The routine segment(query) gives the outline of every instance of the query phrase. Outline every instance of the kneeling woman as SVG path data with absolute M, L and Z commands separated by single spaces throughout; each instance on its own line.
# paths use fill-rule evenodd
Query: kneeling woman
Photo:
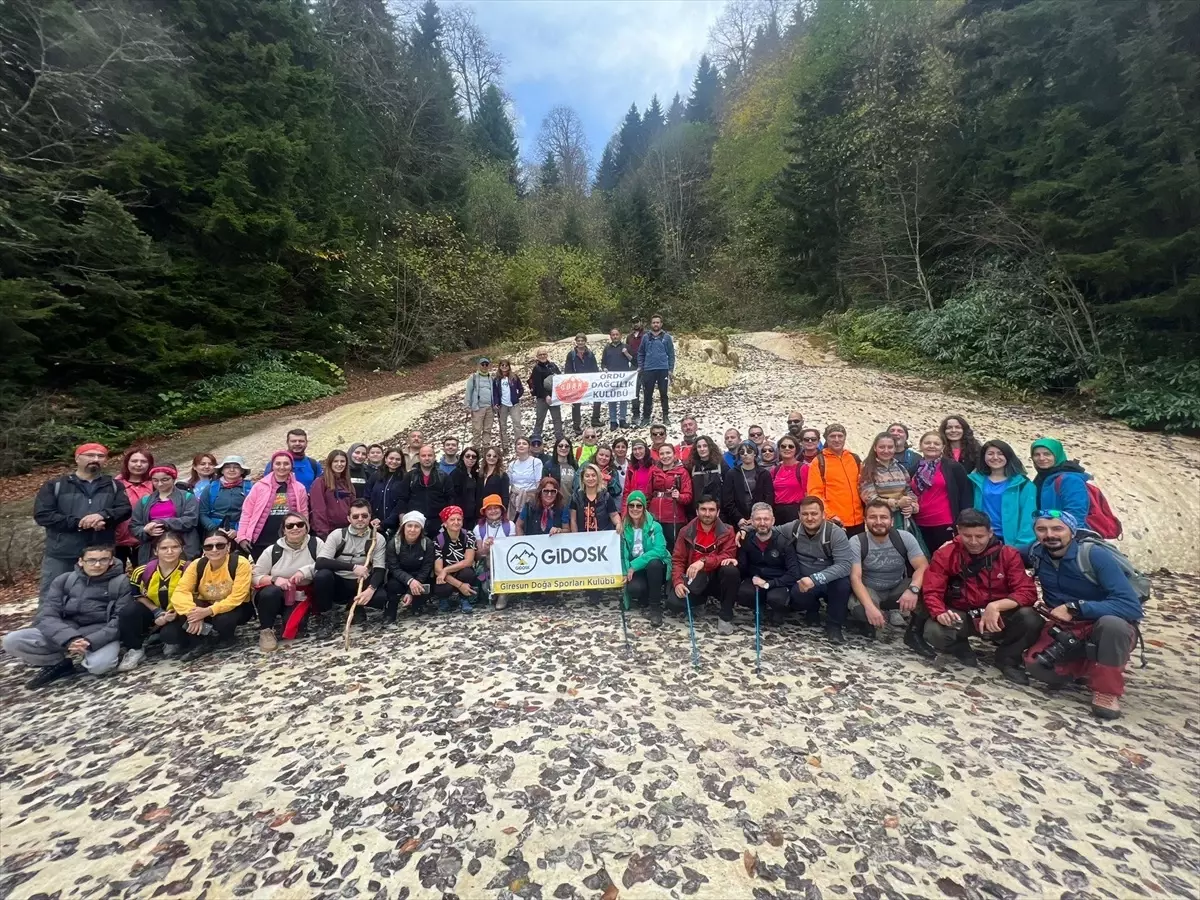
M 425 536 L 426 518 L 419 511 L 410 511 L 401 518 L 399 531 L 386 543 L 387 597 L 384 614 L 385 625 L 396 622 L 398 608 L 411 610 L 415 616 L 423 611 L 426 597 L 430 594 L 436 555 L 436 545 Z
M 463 514 L 461 508 L 447 505 L 440 514 L 443 525 L 436 538 L 437 550 L 434 567 L 435 577 L 434 594 L 439 600 L 439 612 L 449 612 L 450 597 L 456 592 L 461 595 L 461 609 L 465 614 L 474 611 L 470 601 L 477 593 L 478 579 L 474 569 L 476 546 L 473 533 L 463 530 Z
M 659 627 L 662 623 L 662 597 L 664 584 L 668 583 L 671 570 L 671 556 L 661 527 L 646 508 L 646 496 L 640 491 L 632 491 L 626 499 L 626 510 L 623 522 L 621 552 L 626 584 L 626 600 L 648 601 L 648 614 L 652 627 Z
M 284 629 L 284 638 L 293 638 L 311 602 L 310 597 L 316 562 L 322 543 L 320 539 L 310 533 L 310 526 L 306 519 L 298 513 L 291 512 L 285 515 L 282 527 L 283 536 L 259 555 L 253 566 L 253 583 L 256 590 L 255 603 L 259 618 L 259 649 L 264 652 L 272 652 L 278 647 L 274 627 L 275 619 L 283 614 L 287 619 Z
M 154 559 L 134 570 L 129 577 L 134 589 L 135 602 L 127 604 L 118 614 L 118 626 L 121 644 L 127 649 L 118 670 L 125 672 L 135 669 L 145 657 L 143 643 L 148 632 L 162 628 L 177 617 L 170 607 L 170 598 L 178 586 L 187 564 L 184 555 L 183 537 L 173 532 L 166 532 L 154 544 Z M 167 645 L 166 656 L 173 656 L 179 652 L 178 646 Z
M 569 517 L 566 499 L 560 491 L 559 484 L 556 479 L 550 476 L 544 476 L 538 484 L 535 497 L 531 498 L 520 510 L 517 525 L 517 535 L 552 535 L 569 530 Z
M 203 544 L 203 556 L 189 565 L 171 596 L 170 608 L 176 615 L 175 619 L 165 624 L 162 630 L 162 641 L 167 645 L 186 648 L 181 661 L 190 661 L 213 651 L 218 643 L 229 644 L 233 642 L 236 627 L 252 618 L 253 610 L 250 600 L 252 585 L 252 568 L 250 562 L 240 555 L 230 555 L 231 542 L 220 533 L 207 537 Z

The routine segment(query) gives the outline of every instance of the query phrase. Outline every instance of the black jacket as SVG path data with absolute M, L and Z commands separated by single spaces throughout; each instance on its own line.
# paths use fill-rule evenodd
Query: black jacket
M 347 468 L 348 476 L 355 490 L 356 498 L 364 498 L 368 496 L 368 485 L 375 471 L 374 467 L 365 463 L 361 464 L 350 462 Z
M 708 496 L 716 500 L 720 506 L 723 499 L 723 493 L 724 477 L 728 470 L 724 465 L 723 461 L 713 468 L 705 468 L 697 461 L 693 460 L 694 465 L 690 472 L 692 481 L 692 502 L 689 508 L 692 515 L 703 497 Z
M 974 488 L 969 479 L 967 471 L 959 462 L 951 459 L 941 458 L 943 476 L 945 480 L 950 510 L 955 522 L 960 512 L 974 506 Z
M 80 479 L 73 473 L 46 481 L 39 490 L 34 502 L 34 521 L 45 530 L 45 556 L 61 559 L 78 559 L 86 547 L 113 544 L 115 540 L 115 526 L 131 517 L 131 505 L 125 490 L 109 476 L 101 475 L 89 482 Z M 101 530 L 79 530 L 80 519 L 97 512 L 105 519 L 107 527 Z
M 586 373 L 599 371 L 599 367 L 594 353 L 590 349 L 586 349 L 582 358 L 580 358 L 573 347 L 568 354 L 565 362 L 564 369 L 565 373 Z
M 785 535 L 773 530 L 766 548 L 760 547 L 756 533 L 752 531 L 746 535 L 738 554 L 739 570 L 743 580 L 756 576 L 767 581 L 770 588 L 789 587 L 799 581 L 801 575 L 795 550 Z
M 563 374 L 559 367 L 550 360 L 545 363 L 535 363 L 531 371 L 529 382 L 530 389 L 535 397 L 545 399 L 550 396 L 550 390 L 546 388 L 545 383 L 546 379 L 553 375 Z
M 510 499 L 510 482 L 507 473 L 494 474 L 482 479 L 479 492 L 480 503 L 488 496 L 494 494 L 498 495 L 507 507 Z
M 460 463 L 449 476 L 450 488 L 450 503 L 462 507 L 464 515 L 464 530 L 469 530 L 473 528 L 479 516 L 479 507 L 482 497 L 479 480 L 468 472 L 465 466 Z
M 636 367 L 636 359 L 626 357 L 627 348 L 623 341 L 614 344 L 610 341 L 604 345 L 601 357 L 602 367 L 607 371 L 629 371 Z
M 433 579 L 434 563 L 437 551 L 434 539 L 424 535 L 415 545 L 405 542 L 402 533 L 398 532 L 386 545 L 386 562 L 388 578 L 399 582 L 406 587 L 408 582 L 415 578 L 420 584 L 430 584 Z
M 394 474 L 388 473 L 386 469 L 380 469 L 366 486 L 365 493 L 371 507 L 372 517 L 379 519 L 382 529 L 390 535 L 398 526 L 404 498 L 404 485 L 407 479 L 407 473 L 401 471 Z
M 449 478 L 435 465 L 429 475 L 428 483 L 425 482 L 424 475 L 420 466 L 408 473 L 401 486 L 401 508 L 405 511 L 419 511 L 426 517 L 426 533 L 432 538 L 441 526 L 440 514 L 447 505 L 452 505 L 453 489 Z
M 770 470 L 762 466 L 755 467 L 755 484 L 752 492 L 747 491 L 748 478 L 739 466 L 729 470 L 724 477 L 722 493 L 721 514 L 725 522 L 736 527 L 740 519 L 749 519 L 752 506 L 759 501 L 774 505 L 774 487 Z

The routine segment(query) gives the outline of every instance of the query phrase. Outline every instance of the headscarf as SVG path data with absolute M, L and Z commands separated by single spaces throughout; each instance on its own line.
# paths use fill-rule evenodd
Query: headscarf
M 418 511 L 414 510 L 405 513 L 400 522 L 402 529 L 404 525 L 411 523 L 415 523 L 419 525 L 424 529 L 426 522 L 426 517 Z
M 1068 528 L 1073 536 L 1080 528 L 1079 522 L 1073 514 L 1067 511 L 1053 510 L 1039 510 L 1036 515 L 1036 518 L 1060 519 Z
M 1055 465 L 1059 465 L 1067 461 L 1067 456 L 1063 444 L 1057 439 L 1050 437 L 1045 437 L 1032 442 L 1030 452 L 1032 453 L 1039 448 L 1048 450 L 1052 453 Z
M 443 523 L 447 522 L 451 516 L 456 515 L 463 517 L 464 513 L 461 507 L 454 505 L 444 507 L 440 514 L 440 518 Z
M 283 450 L 277 450 L 271 455 L 269 463 L 272 467 L 275 459 L 282 456 L 287 457 L 294 465 L 295 459 L 293 454 L 285 449 Z
M 348 466 L 355 465 L 360 465 L 365 466 L 369 464 L 365 461 L 361 464 L 357 464 L 353 462 L 353 454 L 356 449 L 361 448 L 366 449 L 367 445 L 363 443 L 353 443 L 349 448 L 347 452 Z

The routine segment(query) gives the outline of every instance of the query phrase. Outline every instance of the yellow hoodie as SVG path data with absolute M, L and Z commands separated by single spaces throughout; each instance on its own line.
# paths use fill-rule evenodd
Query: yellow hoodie
M 196 575 L 201 560 L 196 560 L 188 566 L 171 597 L 170 608 L 178 614 L 185 615 L 197 605 L 211 608 L 213 616 L 227 612 L 249 601 L 252 587 L 252 566 L 243 556 L 230 557 L 229 562 L 237 562 L 231 579 L 228 565 L 214 566 L 206 564 L 203 575 L 198 586 Z

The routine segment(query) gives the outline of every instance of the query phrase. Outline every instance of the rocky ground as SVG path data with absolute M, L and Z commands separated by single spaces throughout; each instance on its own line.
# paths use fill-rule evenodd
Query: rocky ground
M 744 615 L 734 638 L 719 637 L 711 614 L 698 624 L 701 668 L 692 670 L 685 622 L 652 631 L 635 615 L 627 651 L 614 604 L 519 605 L 504 612 L 434 617 L 356 633 L 352 648 L 299 641 L 266 658 L 244 632 L 240 649 L 186 666 L 156 658 L 133 674 L 60 684 L 32 696 L 21 686 L 29 672 L 0 659 L 0 744 L 0 897 L 430 897 L 561 898 L 1200 897 L 1200 797 L 1196 577 L 1161 576 L 1144 625 L 1148 667 L 1131 666 L 1125 718 L 1105 725 L 1089 718 L 1085 693 L 1012 687 L 990 670 L 916 660 L 891 636 L 836 649 L 794 624 L 766 633 L 761 675 L 755 673 L 752 623 Z M 1080 449 L 1130 527 L 1134 558 L 1195 573 L 1198 444 L 951 397 L 908 379 L 845 367 L 795 338 L 755 334 L 721 350 L 696 344 L 683 363 L 671 418 L 694 411 L 706 432 L 758 422 L 777 435 L 788 407 L 799 406 L 811 422 L 845 421 L 855 450 L 895 417 L 923 427 L 951 410 L 966 415 L 982 435 L 998 434 L 1023 447 L 1035 434 L 1053 433 Z M 431 434 L 462 423 L 452 394 L 413 413 Z M 3 606 L 0 632 L 26 624 L 32 605 Z M 388 437 L 361 427 L 337 440 Z M 319 421 L 310 428 L 316 442 L 331 439 Z M 1154 461 L 1142 475 L 1130 460 Z

